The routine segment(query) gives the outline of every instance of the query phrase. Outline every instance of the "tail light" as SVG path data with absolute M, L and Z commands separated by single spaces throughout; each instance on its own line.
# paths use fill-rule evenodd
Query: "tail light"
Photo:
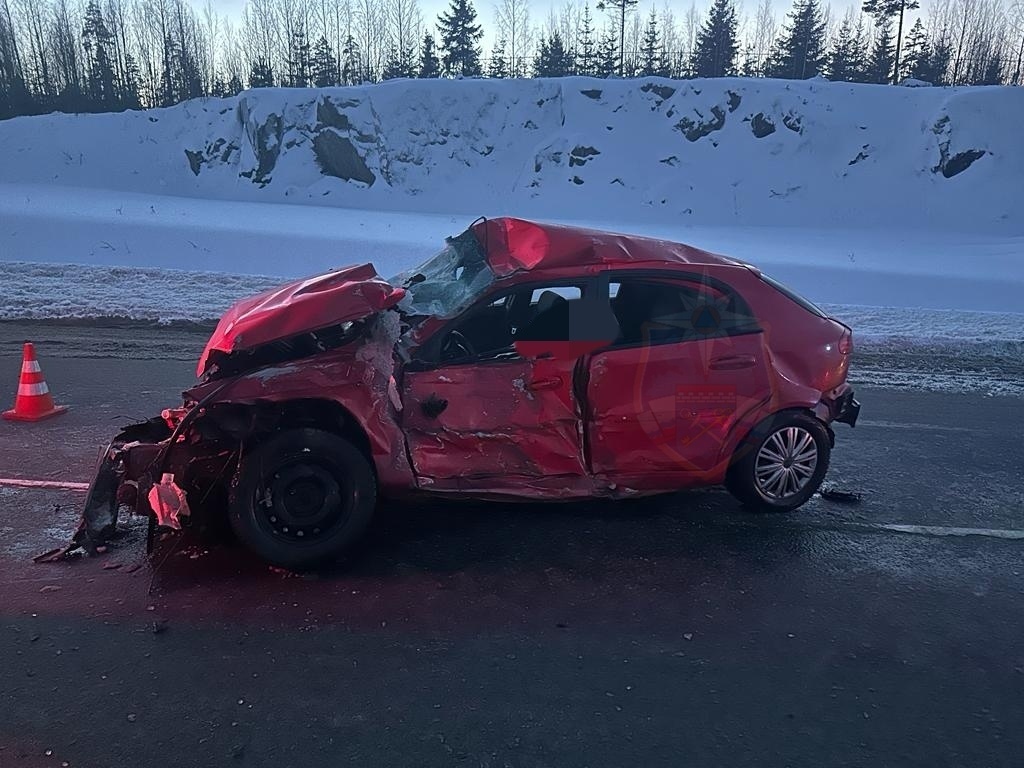
M 838 343 L 838 349 L 841 355 L 848 355 L 852 352 L 853 348 L 852 331 L 849 329 L 845 329 Z

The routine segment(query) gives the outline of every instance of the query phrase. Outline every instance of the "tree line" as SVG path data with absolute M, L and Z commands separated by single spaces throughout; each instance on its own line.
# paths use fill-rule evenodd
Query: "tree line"
M 752 14 L 745 13 L 737 0 L 713 0 L 703 12 L 693 3 L 679 14 L 669 0 L 642 11 L 637 0 L 566 0 L 539 22 L 532 17 L 529 0 L 497 0 L 493 10 L 493 41 L 484 56 L 484 29 L 472 0 L 453 0 L 432 24 L 425 21 L 417 0 L 249 0 L 236 22 L 218 13 L 212 0 L 198 11 L 185 0 L 0 0 L 0 118 L 53 111 L 96 112 L 166 106 L 200 96 L 227 96 L 253 87 L 327 87 L 400 78 L 477 77 L 505 78 L 580 75 L 603 77 L 665 76 L 675 78 L 738 76 L 804 79 L 821 75 L 840 82 L 897 83 L 909 77 L 939 85 L 1021 84 L 1024 77 L 1024 0 L 933 0 L 922 14 L 917 0 L 865 0 L 838 19 L 822 0 L 796 0 L 780 24 L 769 0 L 761 0 Z

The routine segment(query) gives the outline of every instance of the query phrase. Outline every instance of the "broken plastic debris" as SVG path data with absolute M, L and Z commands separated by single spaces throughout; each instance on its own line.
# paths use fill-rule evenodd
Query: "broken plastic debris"
M 860 492 L 845 491 L 829 487 L 821 489 L 820 493 L 821 497 L 827 500 L 844 503 L 857 503 L 862 500 L 863 496 Z
M 173 473 L 163 473 L 160 484 L 155 484 L 151 489 L 148 495 L 148 501 L 156 516 L 158 525 L 177 529 L 181 528 L 180 517 L 190 515 L 190 510 L 183 490 L 175 483 Z

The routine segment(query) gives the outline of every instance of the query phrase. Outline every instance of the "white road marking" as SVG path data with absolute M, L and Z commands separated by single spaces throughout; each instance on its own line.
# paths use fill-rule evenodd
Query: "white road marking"
M 42 480 L 34 480 L 11 478 L 0 478 L 0 487 L 29 488 L 48 489 L 67 490 L 84 492 L 89 490 L 89 483 Z
M 868 527 L 895 532 L 939 536 L 981 536 L 1007 539 L 1024 540 L 1024 530 L 954 527 L 898 524 L 867 524 Z
M 978 430 L 966 427 L 943 425 L 939 425 L 916 423 L 907 423 L 886 421 L 864 420 L 858 420 L 858 426 L 886 428 L 909 429 L 928 431 L 967 432 L 974 432 Z

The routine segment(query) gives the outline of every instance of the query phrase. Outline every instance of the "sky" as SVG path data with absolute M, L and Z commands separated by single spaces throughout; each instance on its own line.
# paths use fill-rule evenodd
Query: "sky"
M 425 21 L 433 22 L 449 5 L 449 0 L 420 0 L 419 4 Z M 536 21 L 542 21 L 546 19 L 551 8 L 561 6 L 565 0 L 531 0 L 531 17 Z M 478 16 L 486 29 L 493 25 L 495 0 L 472 0 Z M 221 13 L 229 16 L 234 20 L 240 18 L 246 0 L 214 0 L 214 5 Z M 773 0 L 777 16 L 781 19 L 792 4 L 787 0 Z M 689 6 L 690 0 L 669 0 L 680 16 Z M 742 7 L 752 15 L 759 0 L 741 0 Z M 834 0 L 833 4 L 841 13 L 852 0 Z M 640 0 L 640 11 L 645 14 L 649 11 L 652 0 Z M 711 0 L 697 0 L 697 8 L 703 12 L 710 4 Z M 189 0 L 198 11 L 204 5 L 205 0 Z M 664 4 L 664 0 L 653 0 L 659 8 Z M 592 10 L 598 0 L 588 0 Z

